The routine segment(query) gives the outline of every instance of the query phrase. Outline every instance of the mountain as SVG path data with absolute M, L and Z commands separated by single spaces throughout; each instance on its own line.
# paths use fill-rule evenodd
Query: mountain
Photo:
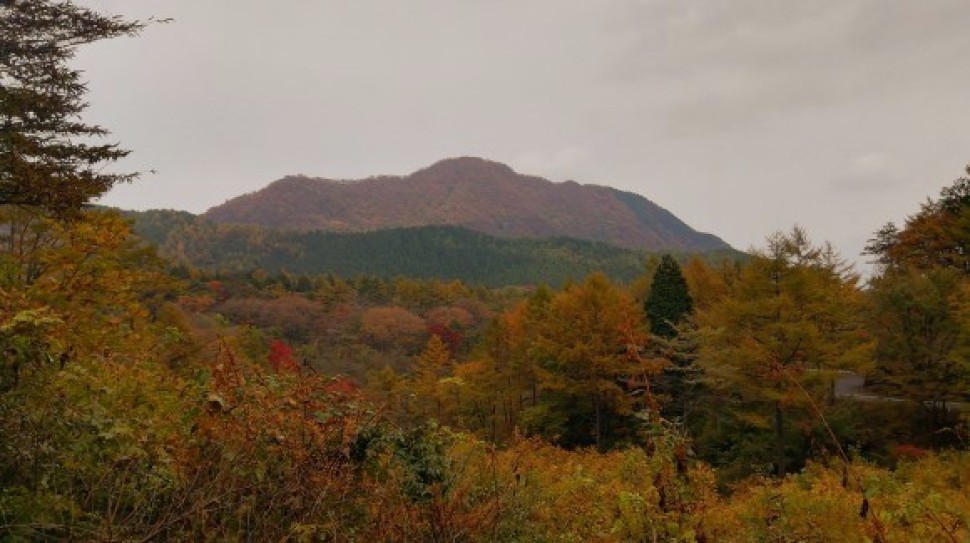
M 364 232 L 390 228 L 453 225 L 504 238 L 536 238 L 567 237 L 607 243 L 626 248 L 653 251 L 705 251 L 731 249 L 726 243 L 714 235 L 697 232 L 664 208 L 639 195 L 603 186 L 579 184 L 575 182 L 555 183 L 541 178 L 519 174 L 506 165 L 478 158 L 465 157 L 444 160 L 404 177 L 384 176 L 352 181 L 342 181 L 296 176 L 283 178 L 258 191 L 237 197 L 207 211 L 203 217 L 218 223 L 256 224 L 278 229 L 305 231 Z

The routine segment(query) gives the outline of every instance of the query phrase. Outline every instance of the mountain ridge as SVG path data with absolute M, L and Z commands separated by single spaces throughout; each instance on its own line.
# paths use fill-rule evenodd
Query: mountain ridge
M 693 251 L 730 249 L 729 245 L 716 236 L 696 231 L 666 209 L 639 195 L 605 186 L 571 181 L 557 183 L 535 176 L 519 174 L 505 164 L 475 157 L 461 157 L 442 160 L 405 176 L 382 175 L 358 180 L 340 180 L 294 175 L 277 180 L 260 190 L 236 197 L 203 213 L 205 218 L 218 223 L 255 224 L 272 228 L 301 231 L 364 232 L 384 229 L 442 225 L 460 226 L 498 237 L 539 239 L 559 236 L 603 242 L 631 249 Z

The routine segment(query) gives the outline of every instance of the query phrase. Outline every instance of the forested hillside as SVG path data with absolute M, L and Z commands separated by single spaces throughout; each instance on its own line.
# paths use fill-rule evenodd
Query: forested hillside
M 257 224 L 279 229 L 345 232 L 366 232 L 380 229 L 437 225 L 455 225 L 504 238 L 538 238 L 565 237 L 602 242 L 636 250 L 688 252 L 730 249 L 728 245 L 714 235 L 697 232 L 667 210 L 639 195 L 602 186 L 579 184 L 575 182 L 557 183 L 516 173 L 506 165 L 478 158 L 466 157 L 444 160 L 404 177 L 384 176 L 355 181 L 341 181 L 295 176 L 280 179 L 259 191 L 232 199 L 207 211 L 203 216 L 215 222 Z
M 345 277 L 368 275 L 385 278 L 400 276 L 430 279 L 454 279 L 493 286 L 540 284 L 558 285 L 569 279 L 579 279 L 595 271 L 602 271 L 615 280 L 629 282 L 642 272 L 647 253 L 594 242 L 563 238 L 538 240 L 497 238 L 459 227 L 441 226 L 390 229 L 364 233 L 300 232 L 274 230 L 254 225 L 219 224 L 181 212 L 155 210 L 128 214 L 134 218 L 134 231 L 159 247 L 159 253 L 177 264 L 204 269 L 240 272 L 260 269 L 270 273 L 322 274 L 329 273 Z M 727 249 L 703 253 L 711 260 L 744 258 L 742 253 Z
M 80 123 L 85 86 L 69 63 L 78 45 L 135 34 L 144 27 L 67 3 L 37 1 L 0 3 L 0 42 L 17 35 L 19 47 L 1 49 L 0 170 L 0 541 L 302 541 L 352 542 L 683 541 L 962 542 L 970 539 L 970 281 L 966 262 L 970 233 L 970 176 L 954 180 L 899 227 L 890 224 L 875 234 L 869 249 L 880 265 L 866 284 L 831 248 L 799 228 L 773 234 L 743 262 L 649 258 L 634 281 L 623 284 L 598 271 L 554 287 L 489 287 L 451 280 L 241 270 L 205 269 L 160 257 L 121 214 L 88 204 L 127 176 L 104 173 L 125 151 L 91 145 L 105 130 Z M 173 240 L 164 231 L 200 227 L 192 216 L 157 216 L 141 226 L 145 238 Z M 226 230 L 242 237 L 237 250 L 249 252 L 265 230 Z M 843 389 L 845 375 L 868 379 L 866 390 Z M 432 235 L 470 235 L 442 228 Z

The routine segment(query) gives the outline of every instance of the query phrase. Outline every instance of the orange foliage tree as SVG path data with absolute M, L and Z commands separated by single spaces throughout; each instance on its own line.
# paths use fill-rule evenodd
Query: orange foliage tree
M 630 394 L 629 383 L 637 382 L 645 385 L 661 368 L 642 359 L 638 351 L 647 341 L 640 309 L 629 294 L 615 286 L 603 274 L 594 274 L 580 284 L 571 285 L 552 299 L 544 319 L 539 324 L 538 336 L 531 354 L 537 362 L 540 395 L 538 403 L 524 414 L 526 425 L 534 431 L 569 446 L 595 445 L 600 449 L 637 439 L 634 432 L 642 424 L 635 415 L 638 406 L 643 407 L 641 400 Z M 652 399 L 647 392 L 647 408 Z

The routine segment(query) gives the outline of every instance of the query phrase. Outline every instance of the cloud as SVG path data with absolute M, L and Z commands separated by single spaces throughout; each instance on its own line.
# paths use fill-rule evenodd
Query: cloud
M 810 2 L 781 2 L 769 0 L 628 1 L 624 10 L 607 20 L 609 27 L 623 35 L 627 46 L 612 67 L 612 75 L 628 85 L 654 93 L 667 113 L 668 122 L 680 131 L 723 128 L 804 110 L 899 92 L 915 87 L 929 87 L 951 80 L 953 71 L 970 74 L 970 63 L 965 62 L 966 51 L 970 50 L 970 12 L 964 0 L 818 0 Z
M 832 187 L 839 190 L 864 191 L 883 191 L 902 186 L 903 179 L 890 156 L 882 152 L 871 152 L 855 157 L 849 162 L 844 175 L 832 182 Z

